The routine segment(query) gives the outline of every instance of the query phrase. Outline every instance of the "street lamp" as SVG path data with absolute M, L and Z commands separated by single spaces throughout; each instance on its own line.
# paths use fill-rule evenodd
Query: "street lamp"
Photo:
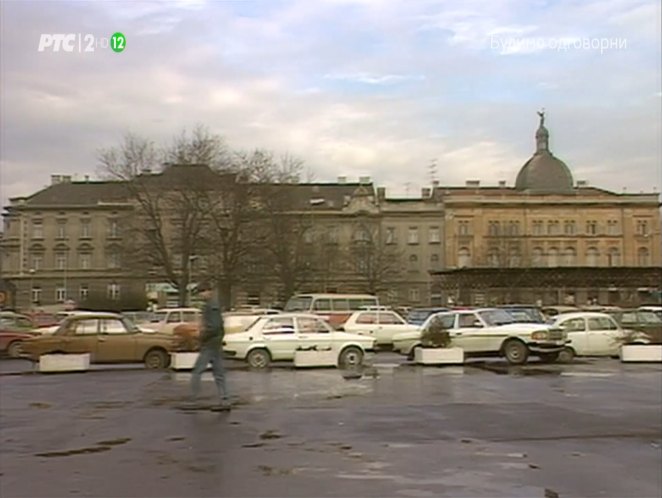
M 187 286 L 186 290 L 187 294 L 187 300 L 188 306 L 191 306 L 191 297 L 190 284 L 192 280 L 192 274 L 193 262 L 198 259 L 199 255 L 191 255 L 188 257 L 187 268 Z
M 32 310 L 34 301 L 33 297 L 34 281 L 34 276 L 36 272 L 37 271 L 33 268 L 32 267 L 29 271 L 30 277 L 30 285 L 29 294 L 30 310 L 31 308 Z

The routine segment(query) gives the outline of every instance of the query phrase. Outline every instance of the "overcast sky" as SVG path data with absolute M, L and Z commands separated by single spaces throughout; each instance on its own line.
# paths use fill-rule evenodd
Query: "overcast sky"
M 545 107 L 552 151 L 569 165 L 576 179 L 619 192 L 660 191 L 662 180 L 660 0 L 491 0 L 445 1 L 307 0 L 303 1 L 30 2 L 1 1 L 0 200 L 32 193 L 48 184 L 51 174 L 94 175 L 98 168 L 97 150 L 117 144 L 129 130 L 162 143 L 199 123 L 224 136 L 229 146 L 240 150 L 261 147 L 298 156 L 314 174 L 315 181 L 334 181 L 340 174 L 352 178 L 369 175 L 392 194 L 416 193 L 431 180 L 428 165 L 435 160 L 440 183 L 458 185 L 471 178 L 492 185 L 503 179 L 512 185 L 521 166 L 533 154 L 538 109 Z M 125 34 L 128 46 L 121 54 L 99 47 L 93 53 L 38 51 L 41 35 L 56 33 L 92 34 L 100 44 L 116 30 Z

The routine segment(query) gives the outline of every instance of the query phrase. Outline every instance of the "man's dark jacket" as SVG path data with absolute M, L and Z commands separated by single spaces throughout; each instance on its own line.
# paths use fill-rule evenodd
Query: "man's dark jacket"
M 220 348 L 221 346 L 224 335 L 224 325 L 219 303 L 213 298 L 206 301 L 203 307 L 202 312 L 203 327 L 200 336 L 200 347 L 203 348 L 209 347 Z

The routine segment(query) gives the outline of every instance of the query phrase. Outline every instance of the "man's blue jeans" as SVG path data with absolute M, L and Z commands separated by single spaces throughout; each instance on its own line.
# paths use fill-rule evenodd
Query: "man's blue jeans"
M 206 369 L 209 363 L 211 363 L 214 380 L 221 400 L 228 402 L 229 398 L 226 383 L 226 378 L 221 349 L 217 344 L 212 346 L 203 346 L 201 349 L 192 371 L 191 385 L 192 397 L 197 398 L 200 392 L 201 376 Z

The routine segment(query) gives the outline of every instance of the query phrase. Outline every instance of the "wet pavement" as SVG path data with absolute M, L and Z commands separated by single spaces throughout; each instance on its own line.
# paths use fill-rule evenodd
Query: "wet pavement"
M 658 497 L 662 495 L 662 366 L 622 364 L 615 360 L 584 360 L 571 365 L 530 364 L 524 367 L 509 367 L 500 361 L 472 362 L 464 367 L 428 368 L 400 365 L 397 357 L 380 354 L 362 379 L 345 379 L 338 370 L 300 370 L 277 368 L 265 373 L 234 369 L 228 373 L 238 406 L 230 413 L 188 412 L 176 408 L 186 396 L 190 374 L 118 369 L 77 374 L 15 375 L 0 377 L 0 497 L 211 497 L 314 496 L 427 497 Z M 211 401 L 214 384 L 207 375 L 203 386 Z

